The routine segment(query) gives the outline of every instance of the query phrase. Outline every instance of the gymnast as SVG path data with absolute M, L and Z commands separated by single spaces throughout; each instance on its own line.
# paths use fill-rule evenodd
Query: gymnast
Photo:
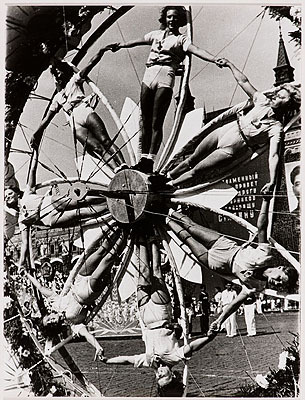
M 218 61 L 212 54 L 194 45 L 186 35 L 179 32 L 179 28 L 187 24 L 186 9 L 182 6 L 171 5 L 162 8 L 159 21 L 161 25 L 160 29 L 148 33 L 141 38 L 123 43 L 115 43 L 108 46 L 112 48 L 112 51 L 117 51 L 122 48 L 127 48 L 144 45 L 151 45 L 151 50 L 146 65 L 146 70 L 142 82 L 141 88 L 140 103 L 143 126 L 143 130 L 141 140 L 141 158 L 138 164 L 134 168 L 146 173 L 153 173 L 153 166 L 156 155 L 162 142 L 163 134 L 163 123 L 171 101 L 175 79 L 175 74 L 180 64 L 188 53 L 196 56 L 205 61 L 211 62 L 219 66 Z
M 65 62 L 57 59 L 53 59 L 51 68 L 51 72 L 55 80 L 57 92 L 51 104 L 47 114 L 43 119 L 40 125 L 33 135 L 30 143 L 35 150 L 39 147 L 42 137 L 44 131 L 58 112 L 63 109 L 66 115 L 72 130 L 76 137 L 92 157 L 100 158 L 114 170 L 120 166 L 125 165 L 123 156 L 117 146 L 111 140 L 104 123 L 94 110 L 97 104 L 98 100 L 96 93 L 85 97 L 83 83 L 88 80 L 88 75 L 92 69 L 101 59 L 104 54 L 110 48 L 102 48 L 81 71 L 77 72 L 76 68 Z
M 297 86 L 290 83 L 283 84 L 265 93 L 258 92 L 252 85 L 244 74 L 231 62 L 223 58 L 219 60 L 219 64 L 223 67 L 229 68 L 237 82 L 253 102 L 254 106 L 250 111 L 245 114 L 240 113 L 235 121 L 226 124 L 208 134 L 187 158 L 172 170 L 168 171 L 168 176 L 173 180 L 168 184 L 179 187 L 191 184 L 195 179 L 201 183 L 205 182 L 206 177 L 212 172 L 229 167 L 248 151 L 250 156 L 262 146 L 269 143 L 269 170 L 270 178 L 262 190 L 263 194 L 270 194 L 274 188 L 279 161 L 280 143 L 283 138 L 283 124 L 287 123 L 295 111 L 300 108 L 301 95 L 300 90 Z
M 182 346 L 179 345 L 178 340 L 182 333 L 182 329 L 180 325 L 173 322 L 173 311 L 170 296 L 161 271 L 161 267 L 160 245 L 156 236 L 142 235 L 137 239 L 138 258 L 137 291 L 137 297 L 140 322 L 142 329 L 145 346 L 145 353 L 133 355 L 122 355 L 102 360 L 107 364 L 121 364 L 125 365 L 130 364 L 136 368 L 149 367 L 154 370 L 157 382 L 157 388 L 159 396 L 181 396 L 184 390 L 184 386 L 181 378 L 178 372 L 171 369 L 180 362 L 184 363 L 190 358 L 195 351 L 198 351 L 210 342 L 216 336 L 213 332 L 208 336 L 196 339 L 189 344 Z
M 88 330 L 85 324 L 86 318 L 89 312 L 93 307 L 96 300 L 111 282 L 111 269 L 118 259 L 126 245 L 126 233 L 118 229 L 109 228 L 98 250 L 89 256 L 84 263 L 75 279 L 73 284 L 67 294 L 63 295 L 57 294 L 50 289 L 41 285 L 37 279 L 25 271 L 25 275 L 46 299 L 51 308 L 51 312 L 43 317 L 42 323 L 49 337 L 56 334 L 60 333 L 67 323 L 72 332 L 73 336 L 83 336 L 96 350 L 95 358 L 103 359 L 103 349 L 95 338 Z

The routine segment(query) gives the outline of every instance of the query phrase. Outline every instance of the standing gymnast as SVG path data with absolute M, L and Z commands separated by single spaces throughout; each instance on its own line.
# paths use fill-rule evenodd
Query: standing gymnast
M 146 64 L 146 68 L 141 87 L 140 104 L 142 116 L 143 128 L 141 140 L 141 158 L 135 168 L 143 172 L 149 173 L 153 172 L 153 164 L 163 139 L 163 123 L 171 101 L 175 79 L 175 72 L 187 54 L 193 54 L 201 59 L 215 64 L 221 66 L 214 56 L 205 50 L 201 49 L 194 45 L 186 35 L 179 32 L 179 28 L 187 24 L 185 7 L 179 6 L 166 6 L 161 11 L 161 15 L 159 21 L 161 25 L 160 29 L 148 33 L 142 38 L 122 43 L 111 44 L 112 51 L 116 51 L 122 48 L 128 48 L 143 45 L 151 45 L 151 50 Z

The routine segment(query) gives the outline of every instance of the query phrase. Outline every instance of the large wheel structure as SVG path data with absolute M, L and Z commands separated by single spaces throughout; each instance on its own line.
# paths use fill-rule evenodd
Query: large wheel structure
M 138 258 L 136 244 L 139 238 L 145 236 L 148 246 L 154 239 L 158 241 L 167 254 L 173 275 L 181 309 L 180 322 L 183 327 L 185 344 L 187 341 L 188 331 L 181 277 L 202 283 L 201 268 L 191 251 L 178 240 L 165 222 L 170 208 L 182 211 L 189 207 L 208 210 L 216 213 L 220 212 L 221 207 L 232 199 L 238 192 L 219 180 L 174 191 L 166 185 L 161 173 L 175 158 L 177 151 L 175 145 L 182 127 L 182 111 L 185 99 L 182 94 L 182 100 L 175 119 L 173 130 L 167 142 L 155 174 L 146 174 L 130 168 L 115 172 L 105 163 L 89 156 L 85 150 L 79 151 L 72 138 L 70 142 L 74 144 L 69 150 L 70 155 L 77 155 L 75 176 L 71 176 L 69 170 L 64 170 L 64 163 L 58 167 L 55 162 L 51 169 L 56 177 L 36 184 L 36 189 L 42 193 L 49 187 L 53 187 L 70 200 L 79 204 L 74 221 L 64 227 L 78 227 L 82 253 L 76 264 L 72 270 L 63 290 L 65 293 L 73 282 L 79 270 L 86 262 L 87 258 L 97 247 L 105 235 L 114 231 L 128 233 L 127 245 L 123 252 L 111 286 L 103 293 L 98 304 L 88 318 L 87 323 L 97 314 L 110 294 L 114 285 L 124 285 L 124 277 L 127 270 L 133 275 Z M 113 23 L 126 12 L 129 7 L 123 7 L 105 20 L 83 45 L 71 61 L 76 65 L 79 63 L 98 37 Z M 123 121 L 114 117 L 117 131 L 113 138 L 123 144 L 125 161 L 131 168 L 135 157 L 135 152 L 131 145 L 132 139 Z M 86 207 L 94 212 L 95 206 L 86 201 L 93 194 L 108 206 L 103 213 L 84 220 L 80 217 L 82 208 Z M 213 209 L 213 201 L 208 195 L 211 188 L 222 193 L 222 200 L 217 200 Z M 228 215 L 252 234 L 256 229 L 233 215 Z M 182 91 L 186 92 L 187 80 L 191 61 L 187 58 L 186 71 L 182 80 Z M 29 265 L 34 266 L 32 240 L 29 240 Z M 187 394 L 187 368 L 186 366 L 184 380 Z M 131 295 L 135 290 L 135 285 L 126 289 Z M 35 226 L 29 228 L 30 234 L 35 234 Z M 103 97 L 102 101 L 105 105 L 108 101 Z M 41 165 L 45 169 L 49 169 L 42 162 Z M 185 265 L 178 265 L 182 259 Z M 179 262 L 176 255 L 180 251 Z M 184 252 L 184 259 L 180 254 Z
M 150 176 L 131 169 L 121 171 L 116 174 L 105 164 L 89 157 L 84 149 L 79 158 L 79 164 L 76 168 L 76 176 L 71 177 L 67 171 L 53 163 L 52 170 L 55 174 L 56 178 L 37 183 L 36 188 L 39 193 L 45 191 L 47 187 L 56 187 L 61 194 L 66 196 L 72 201 L 78 201 L 83 207 L 89 193 L 93 192 L 102 199 L 106 200 L 108 209 L 103 216 L 85 221 L 84 225 L 76 220 L 72 222 L 70 226 L 78 226 L 82 238 L 83 230 L 97 227 L 101 228 L 95 239 L 90 244 L 83 242 L 83 253 L 73 269 L 63 290 L 68 290 L 67 286 L 73 281 L 77 272 L 86 261 L 86 257 L 103 238 L 104 232 L 114 229 L 121 229 L 129 232 L 129 236 L 126 249 L 113 284 L 123 280 L 125 272 L 134 253 L 134 243 L 138 234 L 143 234 L 146 225 L 151 235 L 160 235 L 159 242 L 165 241 L 164 245 L 169 253 L 168 242 L 169 238 L 166 232 L 164 223 L 170 204 L 171 193 L 165 188 L 160 188 L 150 180 Z M 132 7 L 121 7 L 121 10 L 117 10 L 96 29 L 73 58 L 72 63 L 78 64 L 85 55 L 88 50 L 106 29 Z M 122 135 L 125 142 L 127 155 L 127 163 L 135 159 L 134 151 L 130 145 L 131 138 L 124 136 L 124 126 L 114 114 L 112 109 L 110 111 L 118 129 L 118 136 Z M 170 254 L 171 265 L 175 272 L 175 280 L 179 287 L 178 290 L 181 307 L 182 323 L 186 332 L 186 321 L 182 289 L 178 271 L 175 263 L 173 254 Z M 34 250 L 32 246 L 34 240 L 30 239 L 28 243 L 29 265 L 35 270 Z M 90 321 L 110 294 L 111 288 L 103 295 L 99 305 L 89 318 Z M 86 158 L 90 159 L 89 164 L 90 172 L 85 179 L 81 177 Z M 29 228 L 30 238 L 35 232 L 35 225 Z M 104 104 L 108 102 L 95 86 Z M 96 393 L 94 387 L 89 387 L 88 394 Z M 44 168 L 50 170 L 43 162 L 39 164 Z M 76 146 L 71 152 L 77 154 Z M 87 382 L 81 376 L 81 383 Z M 180 123 L 178 119 L 175 123 L 178 127 Z M 183 106 L 184 98 L 182 98 L 181 107 Z M 151 240 L 148 234 L 147 241 Z M 102 176 L 101 181 L 97 176 Z M 67 361 L 67 354 L 64 360 Z

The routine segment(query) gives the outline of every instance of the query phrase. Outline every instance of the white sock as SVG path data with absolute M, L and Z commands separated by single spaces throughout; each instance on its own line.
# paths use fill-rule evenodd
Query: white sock
M 123 163 L 119 166 L 114 169 L 114 173 L 116 173 L 122 169 L 123 167 L 127 166 L 128 168 L 128 166 L 125 162 Z
M 154 161 L 156 157 L 156 155 L 154 154 L 149 154 L 143 153 L 141 156 L 141 158 L 149 159 Z
M 175 210 L 171 208 L 170 208 L 168 212 L 168 216 L 171 216 Z

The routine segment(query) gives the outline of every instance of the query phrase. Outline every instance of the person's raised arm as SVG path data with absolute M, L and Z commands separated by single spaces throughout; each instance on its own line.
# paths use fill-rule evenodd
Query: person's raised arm
M 37 173 L 38 163 L 38 150 L 36 149 L 33 150 L 33 155 L 31 161 L 30 168 L 27 185 L 26 186 L 26 190 L 24 194 L 26 197 L 27 192 L 35 190 Z
M 216 334 L 217 333 L 213 332 L 212 333 L 205 337 L 200 338 L 193 341 L 189 344 L 185 346 L 184 347 L 184 354 L 186 357 L 190 357 L 191 356 L 193 352 L 198 351 L 215 338 Z
M 29 227 L 21 223 L 19 223 L 19 227 L 21 235 L 21 246 L 19 264 L 19 268 L 23 268 L 25 267 L 28 253 L 28 249 L 29 237 L 30 232 Z
M 216 59 L 216 57 L 207 51 L 196 46 L 197 45 L 191 44 L 188 47 L 187 52 L 198 57 L 199 58 L 205 61 L 217 64 L 218 66 L 222 66 L 218 64 L 218 59 Z
M 94 360 L 96 360 L 98 356 L 102 361 L 103 359 L 103 357 L 104 351 L 102 347 L 94 336 L 88 330 L 84 324 L 78 331 L 78 333 L 79 335 L 84 337 L 90 345 L 91 344 L 96 350 Z
M 219 332 L 220 330 L 221 324 L 231 315 L 238 310 L 238 308 L 242 305 L 249 294 L 249 290 L 247 290 L 244 286 L 242 290 L 237 296 L 220 315 L 211 325 L 208 334 L 208 336 L 212 335 Z
M 68 336 L 64 339 L 63 339 L 59 342 L 53 346 L 52 345 L 52 339 L 50 344 L 48 341 L 46 341 L 44 352 L 44 353 L 45 356 L 49 356 L 54 352 L 67 344 L 71 341 L 72 337 L 71 335 L 69 336 Z
M 115 52 L 122 48 L 130 48 L 143 45 L 150 45 L 151 43 L 143 37 L 143 38 L 132 40 L 122 43 L 113 43 L 107 46 L 107 47 L 111 48 L 111 51 Z
M 26 261 L 28 254 L 28 247 L 30 231 L 28 226 L 20 222 L 19 223 L 19 228 L 21 235 L 21 252 L 20 259 L 19 263 L 20 267 L 25 267 Z M 31 162 L 28 180 L 25 191 L 23 196 L 26 196 L 34 191 L 35 191 L 36 182 L 36 178 L 38 162 L 38 151 L 34 149 L 33 156 Z
M 43 133 L 46 128 L 50 123 L 54 117 L 56 115 L 57 111 L 49 110 L 46 115 L 41 122 L 38 128 L 34 133 L 31 138 L 30 143 L 32 148 L 37 150 L 40 144 L 43 134 Z
M 270 181 L 266 184 L 264 186 L 261 191 L 262 194 L 265 195 L 271 196 L 273 192 L 276 182 L 277 173 L 279 164 L 280 156 L 280 142 L 278 138 L 278 136 L 272 136 L 270 140 L 269 147 L 269 154 L 268 161 L 269 169 Z
M 84 68 L 80 70 L 79 74 L 81 78 L 85 79 L 91 71 L 101 59 L 106 51 L 111 49 L 109 48 L 111 47 L 104 47 L 106 48 L 101 48 L 96 55 L 91 58 L 88 64 Z
M 39 281 L 27 272 L 24 273 L 31 282 L 37 289 L 37 290 L 41 292 L 41 294 L 45 296 L 46 297 L 50 297 L 54 295 L 54 292 L 51 290 L 41 285 Z
M 118 356 L 110 358 L 109 359 L 105 358 L 104 361 L 107 364 L 115 364 L 126 365 L 130 364 L 134 365 L 135 361 L 135 357 L 134 355 L 132 356 Z
M 233 63 L 228 60 L 224 58 L 218 60 L 219 64 L 223 67 L 228 67 L 231 71 L 235 79 L 239 85 L 252 100 L 254 94 L 257 90 L 249 81 L 246 75 L 237 68 Z
M 260 211 L 257 222 L 258 232 L 258 242 L 261 243 L 268 243 L 267 232 L 268 226 L 268 222 L 269 206 L 271 198 L 270 196 L 266 197 L 263 197 L 263 198 Z

